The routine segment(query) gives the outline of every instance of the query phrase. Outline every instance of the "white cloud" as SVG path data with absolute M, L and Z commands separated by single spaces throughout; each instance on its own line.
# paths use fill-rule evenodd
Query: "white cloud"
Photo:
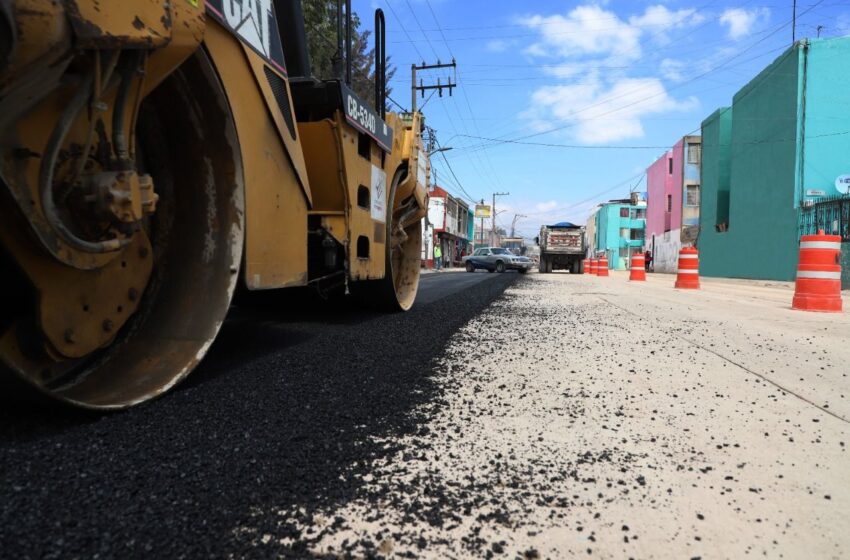
M 603 56 L 624 61 L 631 61 L 640 57 L 640 30 L 619 19 L 615 14 L 596 5 L 587 5 L 574 8 L 566 16 L 558 15 L 546 16 L 536 15 L 521 20 L 525 25 L 540 32 L 540 41 L 531 45 L 525 52 L 534 56 L 544 56 L 570 58 L 581 56 Z
M 731 40 L 738 40 L 750 34 L 753 27 L 758 23 L 769 17 L 770 11 L 766 8 L 755 8 L 750 10 L 742 8 L 729 8 L 722 13 L 719 20 L 721 24 L 728 27 L 728 35 Z
M 531 94 L 531 106 L 524 114 L 535 131 L 548 131 L 555 127 L 563 127 L 580 143 L 597 144 L 644 137 L 643 119 L 646 115 L 694 109 L 697 103 L 694 98 L 678 100 L 671 96 L 665 88 L 665 81 L 682 81 L 684 63 L 671 59 L 663 60 L 654 74 L 634 77 L 632 67 L 644 57 L 643 46 L 648 40 L 662 45 L 670 40 L 668 31 L 691 27 L 705 20 L 696 9 L 689 8 L 672 10 L 661 4 L 650 6 L 630 17 L 621 16 L 597 4 L 588 4 L 574 8 L 565 14 L 528 16 L 522 20 L 525 25 L 539 32 L 539 38 L 524 50 L 529 57 L 554 61 L 542 71 L 558 80 L 569 80 L 571 83 L 542 86 Z
M 537 121 L 538 125 L 551 127 L 553 119 L 559 126 L 568 126 L 577 141 L 591 145 L 644 137 L 644 131 L 641 118 L 648 115 L 695 109 L 698 103 L 695 97 L 680 101 L 669 95 L 660 79 L 653 77 L 640 78 L 623 78 L 609 85 L 601 80 L 579 84 L 548 86 L 539 88 L 532 95 L 532 107 L 526 115 Z
M 541 203 L 537 203 L 534 207 L 535 212 L 539 213 L 548 212 L 559 206 L 558 202 L 554 200 L 552 200 L 545 202 Z
M 512 46 L 513 42 L 499 39 L 489 41 L 486 45 L 486 49 L 491 52 L 499 53 L 507 50 Z
M 559 14 L 548 16 L 536 15 L 520 19 L 521 23 L 540 32 L 542 38 L 525 49 L 532 56 L 556 56 L 573 59 L 578 56 L 604 56 L 610 60 L 623 62 L 637 60 L 642 54 L 640 40 L 645 35 L 655 41 L 662 43 L 668 42 L 667 30 L 686 28 L 701 23 L 705 18 L 695 9 L 671 10 L 662 5 L 648 6 L 642 14 L 632 16 L 626 20 L 596 4 L 589 4 L 574 8 L 564 16 Z
M 684 78 L 682 71 L 686 66 L 683 62 L 671 59 L 663 59 L 659 69 L 662 76 L 663 77 L 668 80 L 678 82 L 683 80 Z
M 705 18 L 695 9 L 682 9 L 673 11 L 662 5 L 649 6 L 641 16 L 633 16 L 628 19 L 631 25 L 645 28 L 646 32 L 651 34 L 650 38 L 660 44 L 667 44 L 671 41 L 667 31 L 689 27 L 703 22 Z

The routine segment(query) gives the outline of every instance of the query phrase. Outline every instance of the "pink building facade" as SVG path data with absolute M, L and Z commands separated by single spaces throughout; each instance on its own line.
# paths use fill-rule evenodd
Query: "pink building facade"
M 647 205 L 646 246 L 653 254 L 653 265 L 656 272 L 674 273 L 678 265 L 678 253 L 683 245 L 693 245 L 696 239 L 697 230 L 693 226 L 698 223 L 699 195 L 699 165 L 701 157 L 701 139 L 697 136 L 687 136 L 676 143 L 673 148 L 664 154 L 647 169 Z

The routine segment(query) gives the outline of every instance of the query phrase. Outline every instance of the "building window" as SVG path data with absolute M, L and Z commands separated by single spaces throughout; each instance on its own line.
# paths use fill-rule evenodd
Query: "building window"
M 673 160 L 672 158 L 668 158 L 668 160 L 669 174 L 672 175 L 673 173 Z
M 667 201 L 666 208 L 666 212 L 672 212 L 672 195 L 667 195 Z
M 628 218 L 629 216 L 629 209 L 624 207 L 625 208 L 620 208 L 620 217 L 623 218 Z
M 640 229 L 634 229 L 630 230 L 630 240 L 644 240 L 645 236 L 644 234 L 644 230 Z
M 692 143 L 687 145 L 687 163 L 692 164 L 699 165 L 701 162 L 701 144 L 696 143 Z
M 632 231 L 628 228 L 621 228 L 620 231 L 620 237 L 624 239 L 629 239 L 630 231 Z
M 686 206 L 699 206 L 700 202 L 700 185 L 686 185 Z
M 638 208 L 633 211 L 632 219 L 643 220 L 641 219 L 646 219 L 646 209 L 644 208 Z

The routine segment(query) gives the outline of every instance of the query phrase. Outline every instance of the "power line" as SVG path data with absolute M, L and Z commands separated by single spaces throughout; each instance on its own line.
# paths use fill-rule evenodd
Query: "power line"
M 666 149 L 669 147 L 663 146 L 656 146 L 602 145 L 574 145 L 534 142 L 526 142 L 518 140 L 502 140 L 495 138 L 462 134 L 456 136 L 503 143 L 515 144 L 546 147 L 578 149 L 628 149 L 632 150 L 649 149 Z
M 457 185 L 464 194 L 468 197 L 470 201 L 474 203 L 476 199 L 471 195 L 463 188 L 462 184 L 455 173 L 449 161 L 446 157 L 444 151 L 441 151 L 440 153 L 451 175 L 454 179 Z M 436 141 L 438 148 L 441 147 L 439 141 Z
M 425 40 L 428 44 L 433 53 L 435 58 L 439 60 L 439 56 L 436 51 L 428 36 L 424 30 L 409 0 L 405 0 L 410 12 L 413 16 L 414 20 L 423 36 Z
M 613 113 L 644 102 L 679 88 L 702 78 L 720 69 L 776 34 L 792 23 L 788 21 L 767 34 L 757 41 L 751 44 L 712 68 L 676 85 L 668 90 L 643 98 L 634 102 L 606 112 L 597 116 L 602 116 Z M 513 139 L 500 139 L 492 144 L 493 146 L 509 142 L 509 140 L 524 140 L 569 128 L 577 125 L 577 123 L 569 123 L 569 124 L 549 129 Z M 572 113 L 570 117 L 619 98 L 628 96 L 644 88 L 640 88 L 616 96 L 601 100 Z M 826 0 L 820 0 L 801 13 L 800 17 L 821 4 Z M 482 145 L 477 148 L 485 149 L 488 145 Z M 465 147 L 465 149 L 471 149 L 476 147 Z
M 609 115 L 648 101 L 682 87 L 718 70 L 750 49 L 783 29 L 787 24 L 776 29 L 769 35 L 709 70 L 704 72 L 661 92 L 639 99 L 631 103 L 601 113 L 594 118 Z M 512 139 L 506 138 L 499 139 L 491 144 L 485 144 L 464 147 L 464 149 L 482 149 L 514 141 L 520 141 L 564 130 L 578 125 L 578 123 L 571 123 L 553 128 Z M 616 96 L 603 99 L 576 111 L 568 115 L 572 117 L 619 98 L 626 97 L 644 88 L 628 91 Z M 769 52 L 776 50 L 785 50 L 784 46 L 779 49 L 773 49 Z M 762 53 L 752 59 L 758 58 L 767 53 Z
M 440 32 L 443 42 L 453 60 L 455 60 L 454 54 L 446 38 L 430 0 L 426 0 L 426 4 L 437 27 Z M 496 184 L 501 185 L 492 162 L 489 158 L 489 154 L 485 152 L 483 161 L 477 156 L 484 170 L 490 175 L 490 179 Z M 481 132 L 476 121 L 468 95 L 464 87 L 460 88 L 465 101 L 474 128 L 480 136 Z M 468 134 L 470 132 L 456 104 L 455 109 L 459 116 L 463 127 Z M 458 84 L 460 83 L 461 75 L 455 66 L 455 71 Z M 453 119 L 449 119 L 450 124 Z M 454 128 L 453 122 L 452 127 Z
M 388 7 L 398 23 L 400 28 L 408 38 L 412 46 L 418 55 L 420 60 L 424 62 L 425 58 L 421 53 L 416 45 L 412 40 L 410 35 L 404 26 L 400 18 L 397 14 L 389 1 L 390 0 L 384 0 L 384 2 Z
M 426 0 L 426 4 L 429 9 L 433 19 L 437 25 L 438 30 L 441 36 L 443 41 L 447 48 L 451 57 L 454 59 L 455 57 L 453 53 L 441 26 L 440 26 L 434 10 L 431 4 L 430 0 Z

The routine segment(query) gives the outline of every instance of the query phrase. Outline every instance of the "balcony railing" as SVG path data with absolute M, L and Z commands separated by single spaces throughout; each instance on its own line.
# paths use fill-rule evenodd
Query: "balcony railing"
M 840 235 L 843 241 L 850 241 L 850 196 L 840 196 L 819 201 L 812 206 L 800 209 L 800 235 L 807 235 L 817 234 L 818 230 L 823 230 L 826 234 Z

